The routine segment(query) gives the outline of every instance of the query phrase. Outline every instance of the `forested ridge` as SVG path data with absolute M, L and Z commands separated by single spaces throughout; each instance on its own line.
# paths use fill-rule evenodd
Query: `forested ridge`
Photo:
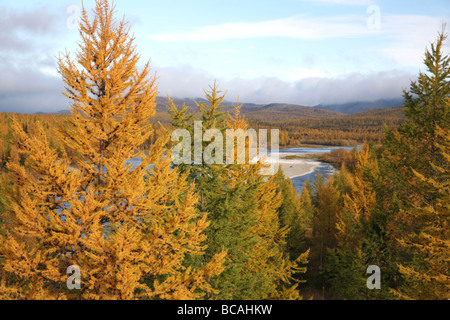
M 93 18 L 83 9 L 80 27 L 80 41 L 75 60 L 68 52 L 58 56 L 58 69 L 66 88 L 64 94 L 71 103 L 71 115 L 42 115 L 0 114 L 0 299 L 114 299 L 251 300 L 344 299 L 351 300 L 394 299 L 440 300 L 449 299 L 450 233 L 450 59 L 443 51 L 446 35 L 442 31 L 425 53 L 424 70 L 405 92 L 402 113 L 397 107 L 393 113 L 380 110 L 336 118 L 281 120 L 267 121 L 244 114 L 245 106 L 224 104 L 226 95 L 216 82 L 205 90 L 205 97 L 188 108 L 168 98 L 164 124 L 156 121 L 158 84 L 148 64 L 138 69 L 139 55 L 126 21 L 114 18 L 114 7 L 106 0 L 96 0 Z M 280 129 L 280 144 L 288 147 L 307 143 L 328 144 L 362 144 L 360 151 L 341 151 L 331 161 L 339 170 L 327 179 L 320 177 L 313 183 L 308 182 L 299 195 L 281 169 L 273 176 L 260 175 L 265 164 L 174 163 L 170 157 L 173 145 L 170 141 L 174 128 L 193 135 L 194 121 L 201 122 L 202 130 L 222 134 L 228 129 Z M 368 288 L 368 266 L 377 266 L 381 271 L 380 288 Z M 76 265 L 81 271 L 80 287 L 67 286 L 67 269 Z M 217 157 L 205 140 L 197 146 L 193 140 L 190 150 Z M 141 161 L 135 168 L 127 161 L 138 157 Z
M 286 112 L 281 113 L 284 120 L 274 120 L 270 113 L 266 114 L 262 111 L 258 117 L 253 117 L 252 113 L 246 113 L 244 106 L 241 111 L 252 129 L 280 129 L 280 147 L 294 147 L 305 144 L 339 145 L 352 146 L 365 141 L 383 142 L 384 138 L 383 127 L 397 128 L 405 119 L 403 107 L 372 110 L 336 118 L 335 117 L 318 119 L 314 118 L 304 118 L 288 121 Z M 57 126 L 62 126 L 71 115 L 39 114 L 24 114 L 0 113 L 0 166 L 3 167 L 10 155 L 11 147 L 14 143 L 14 134 L 11 126 L 13 117 L 21 124 L 26 132 L 31 128 L 36 121 L 43 123 L 43 128 L 51 142 L 53 146 L 62 147 L 52 133 Z M 152 135 L 143 147 L 148 149 L 156 140 L 157 136 L 161 135 L 164 130 L 174 130 L 167 109 L 167 102 L 164 110 L 156 109 L 155 116 L 148 120 L 153 125 Z M 182 104 L 174 99 L 174 103 L 181 108 Z M 225 107 L 226 111 L 230 112 L 230 107 Z

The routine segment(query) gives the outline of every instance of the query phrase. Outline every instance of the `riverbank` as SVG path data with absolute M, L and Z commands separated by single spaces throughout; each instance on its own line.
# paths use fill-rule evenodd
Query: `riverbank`
M 280 153 L 279 163 L 286 177 L 291 178 L 291 179 L 297 177 L 309 174 L 315 171 L 321 164 L 321 162 L 313 160 L 315 157 L 310 154 L 306 155 L 301 153 Z M 303 158 L 307 157 L 308 159 Z
M 277 171 L 279 166 L 281 167 L 286 177 L 291 179 L 293 186 L 299 194 L 308 180 L 312 183 L 315 182 L 319 174 L 323 177 L 327 178 L 336 172 L 335 168 L 330 165 L 319 160 L 319 156 L 324 152 L 314 153 L 310 152 L 314 149 L 302 149 L 300 153 L 298 148 L 294 149 L 291 149 L 287 152 L 279 152 L 278 160 L 273 158 L 268 161 L 272 164 L 270 169 L 273 175 Z M 329 152 L 329 150 L 320 150 L 325 152 Z

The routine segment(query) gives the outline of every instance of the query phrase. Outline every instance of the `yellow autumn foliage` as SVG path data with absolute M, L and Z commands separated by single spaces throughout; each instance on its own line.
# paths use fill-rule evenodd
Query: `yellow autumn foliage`
M 113 15 L 115 9 L 105 0 L 97 0 L 93 20 L 89 20 L 87 11 L 83 8 L 80 26 L 81 41 L 74 61 L 68 52 L 59 57 L 59 71 L 66 86 L 65 96 L 70 99 L 72 116 L 56 133 L 68 152 L 61 157 L 50 146 L 43 128 L 38 123 L 34 135 L 26 134 L 17 121 L 13 126 L 18 142 L 18 151 L 25 159 L 25 164 L 13 159 L 6 165 L 9 173 L 3 183 L 7 209 L 2 219 L 0 238 L 0 299 L 193 299 L 214 291 L 208 283 L 208 279 L 221 272 L 224 253 L 219 254 L 199 269 L 188 269 L 182 264 L 186 255 L 203 255 L 207 215 L 199 216 L 195 205 L 198 200 L 186 178 L 171 168 L 170 150 L 165 149 L 168 137 L 159 139 L 146 154 L 140 147 L 152 133 L 148 119 L 154 115 L 157 86 L 148 64 L 139 72 L 137 68 L 138 57 L 126 23 L 116 21 Z M 66 269 L 73 264 L 81 270 L 81 289 L 68 290 Z

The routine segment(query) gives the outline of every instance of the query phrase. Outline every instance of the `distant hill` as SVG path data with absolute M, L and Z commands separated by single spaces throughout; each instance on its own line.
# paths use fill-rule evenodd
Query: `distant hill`
M 241 111 L 244 116 L 257 120 L 281 121 L 285 120 L 304 119 L 320 119 L 341 117 L 345 115 L 343 114 L 327 110 L 318 109 L 318 108 L 289 104 L 284 104 L 274 103 L 269 105 L 248 107 L 242 107 Z
M 318 105 L 316 108 L 338 112 L 348 114 L 352 114 L 369 110 L 375 109 L 379 109 L 390 108 L 402 105 L 403 103 L 403 98 L 398 98 L 396 99 L 382 99 L 374 101 L 362 101 L 339 104 Z
M 54 114 L 63 115 L 67 115 L 71 113 L 70 110 L 61 110 L 57 112 Z
M 49 114 L 60 115 L 69 115 L 71 113 L 70 110 L 66 109 L 67 110 L 62 110 L 54 112 L 36 112 L 36 114 L 41 115 Z
M 404 111 L 404 107 L 401 105 L 396 107 L 386 108 L 374 109 L 357 113 L 346 115 L 346 117 L 353 117 L 351 118 L 364 117 L 391 118 L 406 119 L 406 117 Z
M 401 107 L 397 107 L 402 105 L 403 99 L 385 99 L 372 102 L 355 102 L 342 104 L 328 105 L 320 105 L 312 107 L 293 104 L 273 103 L 265 105 L 261 104 L 246 103 L 242 103 L 241 114 L 250 119 L 262 121 L 280 121 L 304 119 L 328 119 L 345 117 L 349 115 L 359 117 L 388 117 L 405 118 Z M 168 99 L 165 97 L 157 97 L 156 115 L 151 122 L 170 122 L 170 118 L 167 112 Z M 196 113 L 196 102 L 208 102 L 203 98 L 173 98 L 174 103 L 180 108 L 183 104 L 192 108 L 192 112 Z M 225 101 L 222 104 L 227 112 L 232 111 L 233 102 Z M 60 115 L 70 114 L 69 109 L 51 113 Z M 41 111 L 36 114 L 46 114 Z
M 340 117 L 345 116 L 344 114 L 312 107 L 290 104 L 274 103 L 266 105 L 261 105 L 249 103 L 242 103 L 241 114 L 248 118 L 257 120 L 280 121 L 300 119 L 320 119 Z M 167 110 L 168 99 L 163 97 L 158 97 L 157 102 L 157 112 L 156 119 L 159 121 L 165 121 L 169 118 L 166 116 Z M 206 102 L 206 100 L 202 98 L 194 99 L 185 99 L 175 98 L 173 100 L 174 104 L 180 108 L 183 104 L 192 108 L 194 114 L 195 112 L 195 101 L 200 102 Z M 233 102 L 224 101 L 221 105 L 225 107 L 223 111 L 231 111 L 234 104 Z
M 390 110 L 385 113 L 381 109 L 391 109 L 402 105 L 403 99 L 385 99 L 369 102 L 355 102 L 342 104 L 328 105 L 320 105 L 312 107 L 293 104 L 273 103 L 265 105 L 261 104 L 243 103 L 241 113 L 247 117 L 258 120 L 280 121 L 288 119 L 290 120 L 310 118 L 311 119 L 321 119 L 341 117 L 351 114 L 361 116 L 373 116 L 378 115 L 389 116 L 389 112 L 394 116 L 404 117 L 399 112 L 400 109 Z M 181 107 L 184 104 L 190 107 L 195 107 L 195 101 L 201 102 L 206 100 L 201 98 L 195 99 L 185 99 L 175 98 L 173 100 L 176 105 Z M 158 97 L 157 110 L 166 113 L 167 98 Z M 225 111 L 230 111 L 234 103 L 225 101 L 221 104 L 225 107 Z M 377 110 L 374 114 L 369 113 L 366 115 L 363 112 L 370 110 Z
M 188 107 L 194 108 L 196 106 L 196 102 L 202 102 L 206 103 L 208 101 L 203 98 L 171 98 L 176 106 L 181 107 L 184 103 Z M 162 111 L 167 112 L 168 99 L 166 97 L 162 97 L 158 96 L 156 100 L 157 104 L 156 111 Z M 251 110 L 257 109 L 263 106 L 261 105 L 250 103 L 239 103 L 242 104 L 242 109 Z M 235 102 L 223 101 L 221 105 L 224 106 L 226 111 L 232 110 L 232 106 L 236 104 Z

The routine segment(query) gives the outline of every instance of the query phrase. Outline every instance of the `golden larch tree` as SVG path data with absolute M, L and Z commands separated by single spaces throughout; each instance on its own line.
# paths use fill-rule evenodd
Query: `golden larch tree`
M 435 142 L 435 147 L 442 156 L 441 166 L 432 165 L 435 175 L 440 178 L 428 177 L 417 171 L 413 170 L 416 177 L 426 188 L 437 190 L 437 196 L 432 204 L 422 204 L 414 207 L 408 212 L 404 211 L 400 212 L 414 223 L 413 232 L 407 233 L 397 238 L 402 248 L 407 248 L 415 254 L 415 260 L 398 263 L 400 271 L 407 281 L 404 286 L 392 292 L 403 299 L 432 299 L 437 300 L 450 299 L 450 131 L 436 126 L 436 134 L 441 138 L 443 142 Z
M 372 211 L 376 204 L 376 194 L 371 182 L 379 175 L 379 170 L 377 160 L 372 158 L 369 146 L 366 142 L 356 156 L 353 174 L 348 174 L 344 168 L 341 175 L 343 176 L 348 189 L 347 193 L 343 195 L 344 199 L 344 207 L 337 219 L 337 241 L 340 246 L 348 245 L 354 249 L 362 235 L 363 229 L 361 226 L 362 221 L 369 222 L 372 216 Z
M 249 235 L 255 236 L 256 240 L 248 253 L 248 259 L 242 268 L 243 272 L 253 276 L 258 279 L 258 290 L 266 290 L 260 297 L 266 299 L 301 299 L 300 293 L 297 286 L 300 281 L 294 277 L 295 274 L 307 272 L 305 266 L 308 262 L 309 249 L 305 252 L 299 252 L 292 259 L 286 249 L 289 226 L 281 226 L 278 210 L 282 202 L 282 196 L 275 181 L 275 176 L 267 177 L 260 175 L 266 166 L 263 159 L 255 163 L 250 163 L 250 159 L 255 156 L 250 150 L 249 140 L 246 140 L 244 151 L 247 158 L 244 164 L 235 164 L 228 166 L 228 181 L 224 184 L 228 186 L 245 185 L 249 190 L 253 190 L 253 195 L 245 200 L 255 203 L 252 214 L 257 218 L 249 229 Z M 234 130 L 248 130 L 248 125 L 240 113 L 241 105 L 237 104 L 233 109 L 233 113 L 229 116 L 228 127 Z M 236 145 L 234 155 L 239 152 Z
M 66 85 L 65 95 L 71 100 L 71 118 L 57 133 L 67 150 L 61 158 L 50 146 L 42 126 L 38 125 L 33 135 L 28 135 L 17 122 L 13 125 L 18 141 L 18 150 L 25 160 L 24 166 L 17 161 L 10 161 L 7 166 L 10 173 L 4 183 L 6 206 L 0 238 L 0 297 L 4 299 L 57 299 L 70 298 L 93 299 L 136 299 L 140 298 L 193 299 L 214 291 L 207 280 L 221 271 L 224 254 L 218 254 L 200 268 L 194 269 L 182 265 L 186 255 L 202 255 L 204 250 L 206 215 L 200 217 L 195 207 L 197 200 L 192 185 L 186 182 L 186 176 L 171 168 L 170 151 L 165 148 L 168 138 L 160 139 L 145 153 L 141 147 L 152 133 L 148 119 L 154 115 L 157 86 L 147 62 L 140 72 L 136 66 L 139 60 L 126 21 L 118 22 L 114 17 L 114 7 L 105 0 L 97 0 L 92 21 L 83 7 L 79 29 L 81 38 L 75 60 L 67 52 L 59 58 L 59 71 Z M 68 266 L 77 265 L 81 273 L 81 289 L 69 290 L 66 285 Z

